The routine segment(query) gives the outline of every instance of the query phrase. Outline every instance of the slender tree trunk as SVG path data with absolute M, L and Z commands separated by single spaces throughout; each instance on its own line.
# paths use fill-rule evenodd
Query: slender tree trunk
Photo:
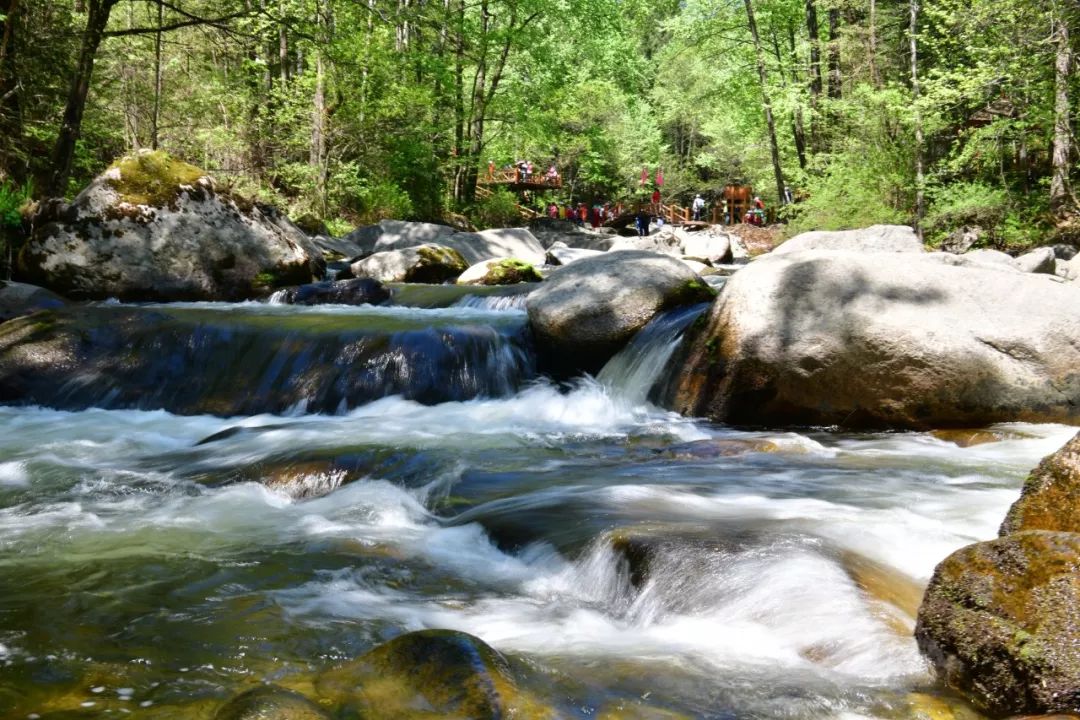
M 1052 154 L 1052 163 L 1053 171 L 1050 189 L 1051 208 L 1060 216 L 1075 209 L 1069 182 L 1069 166 L 1072 154 L 1071 111 L 1069 92 L 1069 85 L 1073 61 L 1068 24 L 1063 13 L 1055 19 L 1054 39 L 1057 47 L 1055 58 L 1055 124 Z
M 877 0 L 869 0 L 868 41 L 868 48 L 869 62 L 872 81 L 875 87 L 881 89 L 882 82 L 877 63 Z
M 289 54 L 288 50 L 289 46 L 287 29 L 284 19 L 284 0 L 279 0 L 278 7 L 278 13 L 281 18 L 279 22 L 278 35 L 278 45 L 279 75 L 282 88 L 288 83 L 289 77 Z
M 316 47 L 314 48 L 316 75 L 316 80 L 313 100 L 310 163 L 316 171 L 316 195 L 320 217 L 325 217 L 327 213 L 327 190 L 328 168 L 327 137 L 327 118 L 325 64 L 323 46 L 329 42 L 329 7 L 324 7 L 323 0 L 317 0 L 318 26 Z
M 6 19 L 2 22 L 3 28 L 2 36 L 0 34 L 0 87 L 3 86 L 4 71 L 13 33 L 13 27 L 15 22 L 15 18 L 18 8 L 19 0 L 9 0 L 5 3 L 0 1 L 0 6 Z
M 453 191 L 454 200 L 458 203 L 463 203 L 465 199 L 465 175 L 461 160 L 465 137 L 464 75 L 465 44 L 466 40 L 464 31 L 465 11 L 465 0 L 458 0 L 456 11 L 454 88 L 454 112 L 455 118 L 453 155 L 455 159 Z
M 767 74 L 762 47 L 751 0 L 744 0 L 749 25 L 755 49 L 757 68 L 761 86 L 762 100 L 769 136 L 771 156 L 777 188 L 777 195 L 779 204 L 785 204 L 785 184 L 780 161 L 780 157 L 775 128 L 775 124 L 772 107 L 770 102 L 767 83 Z
M 828 13 L 829 28 L 828 59 L 828 96 L 833 99 L 840 99 L 842 95 L 842 80 L 840 56 L 839 26 L 840 18 L 840 10 L 836 8 L 831 8 Z
M 918 70 L 918 43 L 917 39 L 919 8 L 919 0 L 910 0 L 910 25 L 909 29 L 910 47 L 910 57 L 915 135 L 916 203 L 914 225 L 919 238 L 923 239 L 922 223 L 925 213 L 925 195 L 924 136 L 922 119 L 920 107 L 920 97 L 921 93 Z
M 118 0 L 87 0 L 88 13 L 76 70 L 72 79 L 62 120 L 52 156 L 50 177 L 45 189 L 48 196 L 64 196 L 69 178 L 75 149 L 79 137 L 97 51 L 100 46 L 112 9 Z
M 807 165 L 806 142 L 801 93 L 798 93 L 799 78 L 795 31 L 795 26 L 790 24 L 789 29 L 790 55 L 792 63 L 792 83 L 800 97 L 796 97 L 792 120 L 792 133 L 800 168 L 805 171 Z M 783 70 L 784 65 L 779 40 L 774 32 L 773 37 L 776 57 L 785 88 L 789 86 Z
M 820 39 L 820 31 L 815 0 L 806 0 L 805 9 L 810 55 L 809 80 L 811 119 L 811 147 L 815 153 L 819 151 L 821 146 L 819 129 L 820 121 L 818 114 L 820 106 L 820 99 L 823 89 L 823 80 L 821 64 Z
M 164 36 L 160 28 L 164 25 L 164 7 L 160 2 L 157 6 L 157 25 L 159 29 L 155 34 L 155 85 L 154 100 L 151 121 L 151 148 L 156 151 L 159 147 L 160 137 L 159 139 L 163 83 L 162 44 Z

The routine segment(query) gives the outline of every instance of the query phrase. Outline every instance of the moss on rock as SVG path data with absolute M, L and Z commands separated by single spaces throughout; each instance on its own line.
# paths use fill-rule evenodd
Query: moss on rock
M 214 716 L 214 720 L 329 720 L 329 716 L 313 703 L 301 694 L 271 685 L 255 688 L 238 695 L 221 708 Z
M 543 278 L 533 265 L 527 262 L 513 258 L 501 260 L 491 265 L 486 275 L 480 280 L 480 284 L 489 286 L 504 285 L 509 285 L 528 282 L 540 282 Z
M 963 548 L 945 559 L 936 569 L 920 609 L 915 634 L 920 648 L 947 684 L 968 696 L 978 706 L 993 715 L 1080 712 L 1080 556 L 1080 534 L 1059 532 L 1029 531 Z
M 141 152 L 121 158 L 110 167 L 107 182 L 118 194 L 121 202 L 136 205 L 159 207 L 172 207 L 186 187 L 193 187 L 206 173 L 196 167 L 174 158 L 164 151 Z
M 1020 499 L 1011 507 L 1000 529 L 1001 536 L 1025 530 L 1044 530 L 1080 532 L 1080 433 L 1057 452 L 1043 459 L 1036 469 L 1026 479 Z

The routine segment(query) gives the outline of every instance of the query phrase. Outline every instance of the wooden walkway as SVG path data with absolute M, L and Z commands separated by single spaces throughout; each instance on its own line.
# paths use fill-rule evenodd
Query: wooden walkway
M 535 173 L 526 177 L 516 168 L 489 171 L 478 179 L 478 186 L 491 186 L 496 185 L 506 187 L 512 191 L 518 192 L 527 190 L 537 192 L 560 189 L 562 188 L 562 177 L 558 175 L 550 177 L 543 173 Z

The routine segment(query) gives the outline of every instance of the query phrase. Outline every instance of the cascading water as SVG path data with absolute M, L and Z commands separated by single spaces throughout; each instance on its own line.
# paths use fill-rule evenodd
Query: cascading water
M 910 634 L 917 599 L 936 562 L 964 543 L 993 536 L 1026 471 L 1075 432 L 1066 427 L 1016 425 L 993 428 L 999 442 L 964 448 L 923 433 L 745 432 L 678 417 L 645 401 L 694 309 L 661 317 L 599 375 L 566 391 L 532 377 L 522 312 L 468 309 L 189 306 L 85 308 L 73 348 L 110 347 L 113 359 L 61 367 L 65 374 L 4 386 L 71 401 L 66 410 L 27 406 L 0 407 L 0 717 L 84 717 L 211 718 L 226 698 L 263 681 L 275 682 L 316 698 L 316 676 L 404 630 L 447 627 L 473 633 L 530 669 L 519 681 L 560 717 L 899 718 L 933 688 Z M 312 380 L 344 357 L 324 350 L 353 343 L 355 365 L 392 357 L 414 382 L 436 363 L 440 399 L 374 394 L 334 415 L 311 412 L 348 396 L 341 383 Z M 307 391 L 237 412 L 184 415 L 160 409 L 179 397 L 260 397 L 263 386 L 278 394 L 282 385 Z M 68 320 L 54 315 L 23 328 L 46 336 Z M 308 398 L 307 412 L 284 413 L 296 397 Z M 41 345 L 54 359 L 65 348 Z

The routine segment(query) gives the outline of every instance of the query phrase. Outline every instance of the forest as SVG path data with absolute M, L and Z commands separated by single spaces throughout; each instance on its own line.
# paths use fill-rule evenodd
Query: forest
M 477 178 L 492 162 L 501 167 L 526 158 L 544 169 L 555 163 L 564 181 L 559 201 L 633 200 L 643 189 L 641 174 L 663 172 L 663 196 L 686 202 L 699 192 L 711 201 L 727 183 L 750 184 L 794 231 L 898 223 L 915 225 L 932 245 L 960 227 L 977 227 L 981 245 L 1009 249 L 1075 237 L 1076 202 L 1070 183 L 1077 123 L 1070 107 L 1078 89 L 1073 59 L 1079 9 L 1066 0 L 200 0 L 0 0 L 0 221 L 11 229 L 23 223 L 31 199 L 74 194 L 118 157 L 138 148 L 161 148 L 204 169 L 232 190 L 280 207 L 336 234 L 381 218 L 444 220 L 462 215 L 480 226 L 512 222 L 515 198 L 503 192 L 477 196 Z

